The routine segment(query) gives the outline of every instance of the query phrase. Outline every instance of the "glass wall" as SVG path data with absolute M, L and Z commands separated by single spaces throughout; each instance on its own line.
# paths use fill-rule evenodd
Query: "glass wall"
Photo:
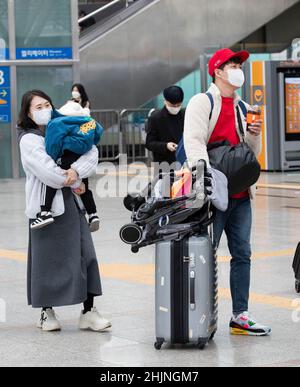
M 34 89 L 39 89 L 45 92 L 52 99 L 54 106 L 58 108 L 67 102 L 67 100 L 71 99 L 71 89 L 73 81 L 73 71 L 72 66 L 20 66 L 17 69 L 17 84 L 18 112 L 20 109 L 22 95 L 27 91 Z M 20 176 L 25 176 L 21 165 L 20 164 Z
M 77 0 L 0 0 L 0 178 L 7 178 L 23 176 L 23 169 L 19 166 L 18 147 L 15 134 L 18 113 L 20 109 L 22 95 L 28 90 L 37 89 L 42 90 L 52 98 L 55 107 L 60 107 L 71 98 L 71 87 L 74 80 L 79 78 L 79 69 L 74 58 L 78 57 L 78 46 L 75 40 L 78 36 L 78 25 Z M 15 55 L 16 62 L 7 62 L 14 56 L 8 42 L 13 42 L 16 48 Z M 15 25 L 15 30 L 10 29 L 8 25 Z M 72 36 L 73 32 L 77 35 Z
M 183 106 L 186 107 L 191 98 L 195 95 L 201 92 L 201 84 L 200 71 L 198 70 L 187 76 L 176 84 L 181 87 L 184 91 L 185 95 Z M 147 103 L 142 107 L 147 108 L 152 108 L 159 109 L 163 107 L 164 103 L 164 99 L 163 94 L 161 94 L 155 98 Z M 266 61 L 271 59 L 278 60 L 278 54 L 277 56 L 269 54 L 251 54 L 249 60 L 250 61 L 255 61 L 259 60 L 262 61 Z M 207 84 L 210 85 L 213 80 L 207 72 Z M 241 90 L 238 90 L 238 92 L 241 96 Z
M 11 124 L 9 123 L 0 123 L 0 178 L 11 178 L 12 174 L 12 170 L 11 149 Z
M 12 174 L 11 145 L 11 138 L 10 107 L 10 94 L 8 77 L 9 72 L 4 76 L 3 69 L 10 69 L 1 67 L 0 70 L 0 178 L 10 178 Z M 0 62 L 9 59 L 8 29 L 8 4 L 7 0 L 0 0 Z
M 15 0 L 15 14 L 16 36 L 16 55 L 17 59 L 71 59 L 72 57 L 71 5 L 70 0 Z
M 34 89 L 40 89 L 50 96 L 56 108 L 64 104 L 67 100 L 71 99 L 71 89 L 73 81 L 73 73 L 72 66 L 19 66 L 17 69 L 17 85 L 18 107 L 18 111 L 20 108 L 21 100 L 22 96 L 26 91 Z
M 201 85 L 200 72 L 199 70 L 190 74 L 177 83 L 177 86 L 181 87 L 184 91 L 185 95 L 183 106 L 186 107 L 190 99 L 201 91 Z M 148 108 L 152 108 L 159 109 L 163 107 L 164 105 L 164 99 L 163 94 L 160 94 L 160 95 L 143 106 L 143 107 Z
M 8 35 L 8 6 L 7 0 L 0 0 L 0 61 L 3 60 L 9 59 L 9 54 Z

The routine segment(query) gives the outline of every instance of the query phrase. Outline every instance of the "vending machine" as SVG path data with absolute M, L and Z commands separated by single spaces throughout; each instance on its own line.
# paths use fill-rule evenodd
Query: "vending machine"
M 300 62 L 286 62 L 281 64 L 277 69 L 279 85 L 279 119 L 280 141 L 281 170 L 285 170 L 300 169 Z
M 262 150 L 259 159 L 262 169 L 266 171 L 287 171 L 300 169 L 300 62 L 288 61 L 283 62 L 268 60 L 266 61 L 257 61 L 251 62 L 246 65 L 246 82 L 244 90 L 244 94 L 246 101 L 253 105 L 259 105 L 262 111 L 263 126 L 262 129 Z

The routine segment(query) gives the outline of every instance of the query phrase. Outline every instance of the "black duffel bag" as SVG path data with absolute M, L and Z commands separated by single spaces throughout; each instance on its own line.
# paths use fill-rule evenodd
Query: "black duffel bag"
M 244 135 L 241 117 L 239 110 L 237 107 L 237 112 L 239 127 L 243 140 L 240 144 L 233 146 L 227 141 L 219 142 L 208 144 L 207 148 L 211 166 L 220 171 L 228 178 L 228 186 L 229 196 L 230 196 L 244 192 L 257 182 L 260 176 L 261 168 L 259 163 L 254 153 L 249 146 L 244 140 Z

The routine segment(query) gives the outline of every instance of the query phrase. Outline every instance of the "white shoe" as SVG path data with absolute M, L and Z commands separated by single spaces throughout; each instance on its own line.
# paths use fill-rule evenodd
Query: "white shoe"
M 48 332 L 53 331 L 59 331 L 61 330 L 61 326 L 59 322 L 53 309 L 46 309 L 46 311 L 42 311 L 41 316 L 37 324 L 37 328 L 39 328 L 43 330 Z
M 91 311 L 84 314 L 81 312 L 79 323 L 79 329 L 84 330 L 90 330 L 98 332 L 104 331 L 112 326 L 111 322 L 100 315 L 96 308 L 93 308 Z

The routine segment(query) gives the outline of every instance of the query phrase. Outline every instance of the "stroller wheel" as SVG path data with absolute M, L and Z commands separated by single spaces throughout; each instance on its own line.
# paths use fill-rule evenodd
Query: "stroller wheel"
M 298 294 L 300 293 L 300 280 L 296 280 L 295 285 L 295 289 Z
M 142 238 L 142 232 L 141 228 L 134 224 L 129 224 L 124 226 L 123 226 L 120 231 L 120 237 L 123 242 L 127 244 L 132 244 L 130 245 L 138 244 Z
M 133 247 L 131 249 L 132 253 L 137 254 L 139 251 L 139 247 L 135 246 L 131 246 Z
M 123 203 L 126 209 L 130 211 L 137 211 L 141 205 L 145 203 L 145 198 L 137 194 L 135 195 L 128 195 L 124 198 Z

